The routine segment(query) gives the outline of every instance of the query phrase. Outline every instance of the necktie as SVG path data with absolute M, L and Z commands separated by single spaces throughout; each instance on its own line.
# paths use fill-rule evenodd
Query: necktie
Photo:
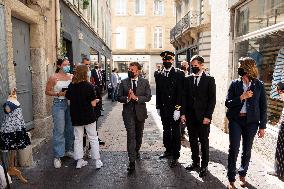
M 195 77 L 194 83 L 195 87 L 198 87 L 198 77 Z
M 136 80 L 132 80 L 133 84 L 133 91 L 135 95 L 136 93 L 136 88 L 137 88 L 136 84 Z
M 166 75 L 167 78 L 168 76 L 169 71 L 165 71 Z

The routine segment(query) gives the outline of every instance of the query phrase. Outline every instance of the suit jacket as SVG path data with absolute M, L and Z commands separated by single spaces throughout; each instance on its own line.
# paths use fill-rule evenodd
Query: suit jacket
M 265 127 L 266 129 L 267 117 L 267 102 L 265 90 L 264 85 L 260 80 L 256 79 L 254 79 L 251 84 L 250 88 L 253 92 L 253 96 L 251 98 L 247 99 L 246 107 L 247 111 L 247 123 L 259 123 L 259 127 L 264 129 Z M 232 82 L 229 88 L 227 97 L 225 103 L 225 104 L 228 109 L 226 114 L 228 119 L 233 119 L 238 117 L 245 101 L 241 101 L 240 98 L 244 91 L 243 86 L 243 81 L 240 79 L 239 79 L 232 81 Z
M 99 76 L 97 72 L 98 71 L 100 70 L 93 69 L 92 71 L 91 69 L 91 81 L 95 82 L 95 84 L 99 86 L 102 84 L 102 82 L 101 84 L 102 80 L 100 80 Z
M 168 77 L 165 76 L 165 72 L 164 70 L 158 74 L 157 73 L 156 80 L 156 108 L 161 110 L 164 117 L 165 116 L 173 116 L 173 112 L 176 110 L 176 106 L 181 106 L 181 96 L 183 80 L 184 76 L 183 77 L 182 72 L 174 68 L 172 68 L 169 72 Z
M 184 91 L 182 95 L 182 108 L 181 115 L 187 115 L 185 116 L 189 118 L 190 121 L 190 117 L 194 116 L 198 119 L 196 120 L 201 121 L 205 118 L 212 119 L 212 114 L 213 114 L 216 102 L 216 88 L 215 81 L 214 77 L 210 76 L 207 74 L 203 72 L 203 73 L 200 78 L 199 83 L 197 87 L 194 86 L 194 76 L 190 76 L 184 79 Z
M 127 78 L 121 81 L 119 85 L 118 96 L 118 101 L 122 103 L 124 103 L 123 106 L 123 110 L 122 115 L 124 119 L 127 119 L 127 117 L 133 115 L 133 112 L 137 117 L 138 121 L 143 121 L 148 117 L 147 115 L 146 102 L 149 102 L 151 99 L 151 91 L 149 82 L 145 79 L 140 77 L 137 82 L 136 95 L 138 97 L 138 101 L 130 100 L 132 101 L 127 102 L 128 92 L 132 87 L 131 79 Z

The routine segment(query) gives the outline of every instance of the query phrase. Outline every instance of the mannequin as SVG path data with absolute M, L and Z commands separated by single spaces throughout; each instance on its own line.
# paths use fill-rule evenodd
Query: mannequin
M 26 131 L 24 117 L 23 119 L 22 110 L 20 104 L 17 99 L 16 89 L 13 89 L 6 102 L 5 102 L 3 106 L 5 114 L 4 117 L 0 130 L 0 149 L 3 151 L 11 151 L 9 157 L 9 167 L 8 172 L 10 176 L 17 176 L 22 182 L 27 183 L 27 181 L 22 175 L 20 171 L 15 167 L 16 161 L 16 150 L 23 149 L 27 146 L 31 144 L 30 139 Z

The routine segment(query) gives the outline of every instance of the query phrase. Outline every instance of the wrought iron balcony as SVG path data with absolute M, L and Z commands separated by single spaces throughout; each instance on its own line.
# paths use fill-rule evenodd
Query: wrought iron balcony
M 195 27 L 197 27 L 200 23 L 201 17 L 200 12 L 194 11 L 189 11 L 175 26 L 175 27 L 171 29 L 170 34 L 170 40 L 171 42 L 175 40 L 177 37 L 181 36 L 181 34 L 185 32 L 189 29 Z

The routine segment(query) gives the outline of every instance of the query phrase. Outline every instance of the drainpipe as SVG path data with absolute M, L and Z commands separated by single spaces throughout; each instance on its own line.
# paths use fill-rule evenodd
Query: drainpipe
M 55 5 L 56 17 L 56 21 L 55 19 L 56 23 L 56 50 L 57 58 L 60 57 L 61 41 L 61 27 L 60 12 L 60 0 L 55 0 Z

